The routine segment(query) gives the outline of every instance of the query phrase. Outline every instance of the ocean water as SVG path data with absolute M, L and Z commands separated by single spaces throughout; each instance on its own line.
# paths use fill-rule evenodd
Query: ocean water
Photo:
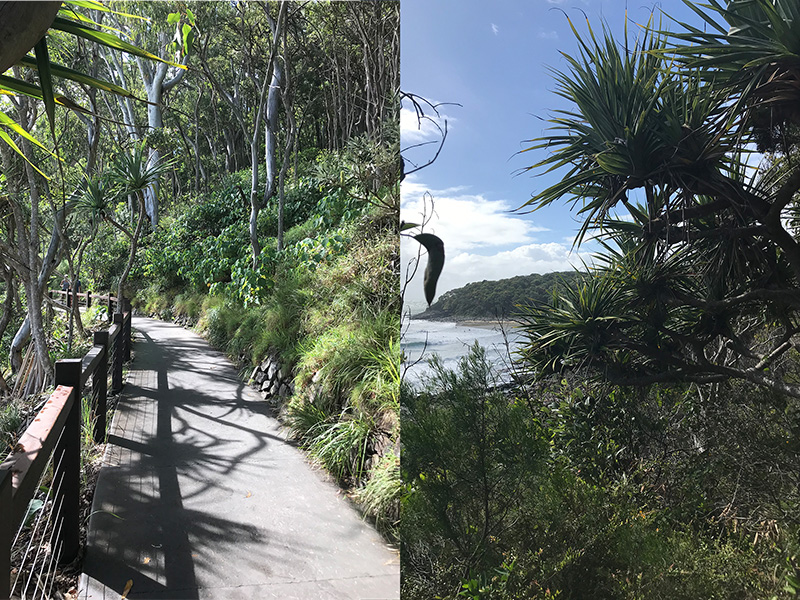
M 508 345 L 500 327 L 491 325 L 476 327 L 460 325 L 453 322 L 443 322 L 412 319 L 403 322 L 401 344 L 405 357 L 404 366 L 406 370 L 405 379 L 413 383 L 418 383 L 430 369 L 428 362 L 431 355 L 435 353 L 439 356 L 445 367 L 452 370 L 456 370 L 459 359 L 468 353 L 470 346 L 477 342 L 486 349 L 487 356 L 501 380 L 508 379 L 509 347 L 513 354 L 519 339 L 519 334 L 506 325 Z

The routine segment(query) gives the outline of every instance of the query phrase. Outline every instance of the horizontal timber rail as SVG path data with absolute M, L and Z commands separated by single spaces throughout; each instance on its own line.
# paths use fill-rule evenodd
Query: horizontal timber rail
M 71 307 L 73 302 L 77 302 L 79 306 L 82 304 L 88 308 L 91 307 L 93 302 L 96 304 L 101 303 L 107 307 L 108 321 L 112 320 L 112 314 L 119 311 L 119 303 L 117 297 L 110 294 L 97 294 L 90 291 L 84 292 L 74 292 L 70 290 L 60 290 L 52 289 L 48 291 L 51 299 L 58 297 L 65 301 L 67 307 Z
M 28 513 L 29 504 L 39 490 L 39 482 L 52 456 L 53 462 L 53 479 L 48 495 L 57 516 L 54 525 L 60 541 L 52 545 L 61 564 L 72 562 L 78 555 L 80 547 L 80 510 L 81 402 L 83 388 L 91 381 L 91 417 L 94 421 L 93 435 L 95 443 L 102 443 L 105 439 L 107 415 L 107 389 L 109 376 L 113 393 L 122 389 L 122 363 L 130 359 L 131 313 L 113 314 L 114 323 L 108 331 L 94 332 L 93 348 L 82 358 L 58 360 L 55 366 L 55 390 L 0 467 L 0 600 L 9 599 L 14 582 L 11 576 L 12 546 L 17 532 Z

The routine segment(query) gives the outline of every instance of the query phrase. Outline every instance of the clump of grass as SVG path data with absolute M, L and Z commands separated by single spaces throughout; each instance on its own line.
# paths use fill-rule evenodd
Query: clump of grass
M 328 419 L 330 415 L 317 405 L 311 402 L 306 401 L 300 396 L 296 394 L 290 401 L 288 407 L 288 416 L 287 423 L 294 437 L 304 443 L 308 442 L 310 437 L 313 437 L 313 432 L 319 430 Z
M 353 480 L 359 480 L 363 477 L 368 443 L 371 431 L 371 425 L 362 417 L 352 417 L 334 422 L 324 421 L 309 432 L 309 440 L 305 445 L 312 456 L 317 460 L 340 481 Z
M 400 474 L 400 457 L 390 450 L 380 460 L 371 472 L 365 486 L 356 493 L 356 501 L 363 506 L 366 513 L 375 518 L 377 526 L 391 535 L 396 535 L 400 517 L 400 500 L 403 488 L 403 484 Z
M 19 427 L 21 426 L 23 419 L 23 415 L 18 406 L 15 402 L 9 402 L 0 408 L 0 458 L 4 458 L 8 452 L 16 442 Z
M 102 456 L 102 445 L 95 444 L 94 437 L 94 431 L 97 424 L 97 420 L 96 416 L 92 414 L 91 405 L 91 398 L 83 398 L 81 406 L 81 442 L 80 446 L 81 450 L 81 482 L 82 488 L 86 488 L 88 484 L 96 465 Z
M 183 316 L 188 317 L 191 322 L 196 322 L 201 315 L 203 302 L 205 295 L 194 292 L 188 291 L 176 296 L 173 302 L 173 309 L 176 316 Z

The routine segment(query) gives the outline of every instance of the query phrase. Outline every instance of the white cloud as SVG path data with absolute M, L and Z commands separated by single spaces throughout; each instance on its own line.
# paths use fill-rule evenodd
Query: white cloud
M 441 112 L 438 117 L 432 108 L 425 105 L 421 107 L 427 111 L 421 119 L 413 108 L 402 107 L 400 114 L 400 124 L 401 142 L 403 147 L 430 141 L 437 141 L 441 139 L 446 119 L 449 131 L 456 119 Z
M 483 248 L 517 246 L 535 241 L 533 234 L 548 231 L 530 220 L 510 212 L 514 207 L 504 200 L 492 200 L 481 194 L 468 193 L 466 188 L 460 187 L 441 190 L 429 190 L 412 176 L 404 181 L 401 186 L 403 218 L 409 222 L 419 223 L 425 214 L 431 214 L 431 220 L 425 230 L 447 239 L 447 248 L 454 252 Z
M 580 253 L 572 251 L 572 242 L 538 242 L 535 235 L 548 230 L 535 224 L 531 219 L 508 211 L 513 207 L 503 200 L 493 200 L 462 187 L 431 191 L 428 197 L 426 186 L 412 176 L 402 183 L 402 217 L 406 222 L 420 223 L 423 210 L 431 214 L 430 199 L 426 204 L 426 198 L 432 198 L 434 212 L 425 230 L 442 238 L 445 244 L 445 266 L 437 287 L 437 297 L 447 291 L 474 281 L 493 280 L 534 273 L 568 270 L 581 264 L 581 259 L 588 260 L 591 249 L 589 244 L 580 248 Z M 405 300 L 417 310 L 423 308 L 422 274 L 427 259 L 423 251 L 420 266 L 414 279 L 407 288 Z M 419 254 L 420 244 L 405 236 L 400 244 L 403 268 Z
M 557 31 L 553 30 L 547 31 L 540 29 L 537 35 L 538 39 L 553 40 L 558 40 L 559 38 Z
M 491 29 L 494 35 L 497 36 L 499 32 L 499 28 L 495 23 L 491 23 Z

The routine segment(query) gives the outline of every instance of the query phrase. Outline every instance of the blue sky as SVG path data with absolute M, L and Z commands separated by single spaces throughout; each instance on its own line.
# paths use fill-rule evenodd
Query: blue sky
M 425 230 L 444 239 L 447 259 L 436 295 L 469 282 L 568 269 L 591 256 L 591 243 L 571 252 L 579 223 L 568 205 L 562 204 L 529 214 L 511 212 L 556 180 L 517 172 L 545 157 L 541 152 L 519 153 L 530 139 L 544 135 L 552 110 L 569 106 L 554 93 L 555 84 L 549 68 L 564 70 L 566 64 L 559 51 L 574 55 L 577 45 L 567 17 L 585 34 L 587 17 L 595 31 L 600 31 L 604 20 L 621 41 L 627 7 L 629 37 L 637 35 L 637 23 L 646 23 L 655 7 L 658 20 L 661 6 L 677 19 L 697 24 L 700 19 L 679 0 L 661 2 L 609 0 L 401 0 L 401 89 L 437 103 L 457 103 L 461 106 L 443 104 L 438 109 L 448 122 L 448 137 L 436 163 L 406 178 L 402 185 L 403 219 L 419 224 L 426 194 L 433 198 L 435 212 Z M 401 119 L 401 148 L 437 138 L 436 130 L 427 123 L 420 130 L 408 103 Z M 424 306 L 421 270 L 406 290 L 405 300 L 414 312 Z M 433 155 L 433 144 L 404 152 L 407 171 Z M 404 266 L 420 248 L 415 240 L 402 239 Z

